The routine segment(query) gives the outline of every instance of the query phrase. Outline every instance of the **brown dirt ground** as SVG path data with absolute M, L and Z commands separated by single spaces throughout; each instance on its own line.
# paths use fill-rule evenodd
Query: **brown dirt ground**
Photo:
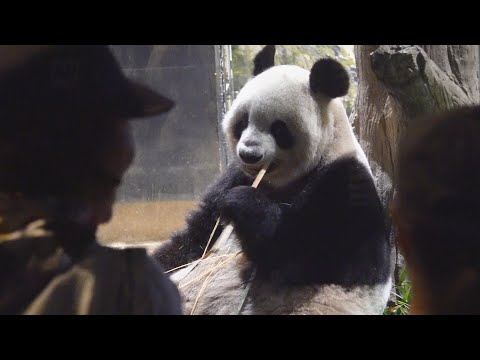
M 112 219 L 109 224 L 104 225 L 99 228 L 98 236 L 100 243 L 116 246 L 121 246 L 144 245 L 150 243 L 154 243 L 169 239 L 170 235 L 175 231 L 184 228 L 186 215 L 196 206 L 196 201 L 161 201 L 157 202 L 119 203 L 115 205 Z

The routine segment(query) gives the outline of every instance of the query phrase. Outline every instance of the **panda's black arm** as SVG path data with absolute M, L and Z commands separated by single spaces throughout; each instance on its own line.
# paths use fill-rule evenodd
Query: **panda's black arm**
M 213 184 L 208 187 L 198 207 L 188 215 L 186 220 L 187 224 L 186 228 L 173 234 L 171 239 L 162 244 L 159 248 L 155 250 L 153 256 L 168 270 L 195 260 L 201 257 L 204 251 L 211 233 L 220 214 L 218 206 L 218 201 L 224 195 L 227 190 L 240 185 L 249 184 L 252 180 L 246 177 L 235 165 L 231 165 L 227 169 Z M 213 240 L 210 245 L 211 248 L 223 229 L 223 225 L 219 225 L 214 235 Z
M 265 256 L 262 254 L 267 251 L 277 230 L 278 225 L 282 222 L 285 216 L 280 206 L 276 202 L 272 201 L 258 189 L 247 186 L 240 186 L 231 189 L 221 198 L 218 205 L 224 217 L 229 221 L 233 221 L 236 234 L 238 235 L 242 249 L 249 258 L 254 261 Z
M 267 273 L 277 272 L 283 280 L 293 284 L 305 284 L 335 283 L 347 286 L 360 285 L 371 285 L 386 282 L 390 275 L 390 246 L 385 226 L 384 211 L 372 178 L 366 167 L 355 159 L 348 158 L 338 160 L 327 167 L 317 171 L 311 182 L 299 197 L 278 227 L 275 235 L 271 240 L 269 251 L 261 254 L 266 259 Z
M 260 192 L 253 189 L 241 188 L 233 189 L 228 192 L 226 208 L 230 210 L 229 215 L 235 220 L 235 227 L 245 253 L 257 266 L 257 275 L 270 276 L 275 273 L 282 279 L 294 283 L 315 283 L 333 281 L 357 281 L 361 275 L 363 281 L 372 281 L 386 268 L 388 253 L 383 221 L 383 211 L 371 177 L 366 169 L 354 159 L 338 160 L 330 166 L 318 169 L 311 174 L 305 187 L 301 189 L 290 206 L 269 199 Z
M 281 269 L 283 278 L 295 283 L 326 283 L 333 282 L 347 285 L 363 283 L 373 284 L 377 280 L 385 275 L 389 261 L 388 240 L 386 235 L 383 209 L 372 178 L 366 167 L 355 159 L 347 158 L 338 160 L 324 168 L 318 169 L 307 187 L 301 194 L 277 230 L 274 241 L 277 245 L 273 253 L 268 254 L 271 260 L 270 267 Z

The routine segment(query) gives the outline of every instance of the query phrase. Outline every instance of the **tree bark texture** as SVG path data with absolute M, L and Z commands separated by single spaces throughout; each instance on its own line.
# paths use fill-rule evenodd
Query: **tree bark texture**
M 479 45 L 355 45 L 355 55 L 359 81 L 356 103 L 350 120 L 370 163 L 381 199 L 387 210 L 394 192 L 395 184 L 397 148 L 400 139 L 408 124 L 423 116 L 465 105 L 480 103 L 479 78 Z

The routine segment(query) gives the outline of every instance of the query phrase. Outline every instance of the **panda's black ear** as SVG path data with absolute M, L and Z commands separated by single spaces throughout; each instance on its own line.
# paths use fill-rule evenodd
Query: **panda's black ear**
M 349 77 L 345 68 L 337 61 L 331 58 L 324 58 L 317 61 L 312 67 L 310 75 L 310 87 L 313 93 L 317 94 L 320 93 L 332 98 L 344 96 L 348 93 L 349 85 Z
M 269 68 L 274 66 L 274 59 L 276 50 L 275 45 L 267 45 L 255 56 L 254 61 L 254 65 L 253 76 L 256 76 Z

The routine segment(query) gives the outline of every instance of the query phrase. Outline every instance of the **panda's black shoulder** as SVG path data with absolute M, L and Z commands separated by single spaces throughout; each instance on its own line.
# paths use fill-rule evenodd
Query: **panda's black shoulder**
M 381 203 L 371 174 L 365 164 L 353 157 L 348 156 L 337 159 L 327 164 L 320 164 L 312 171 L 309 183 L 311 192 L 321 195 L 324 203 L 333 204 L 337 206 L 353 208 L 374 208 L 381 209 Z
M 317 165 L 316 170 L 314 175 L 320 178 L 328 176 L 329 177 L 337 177 L 347 175 L 354 175 L 364 177 L 370 179 L 372 178 L 366 166 L 355 157 L 351 156 L 344 156 L 332 161 L 327 163 L 321 162 Z

